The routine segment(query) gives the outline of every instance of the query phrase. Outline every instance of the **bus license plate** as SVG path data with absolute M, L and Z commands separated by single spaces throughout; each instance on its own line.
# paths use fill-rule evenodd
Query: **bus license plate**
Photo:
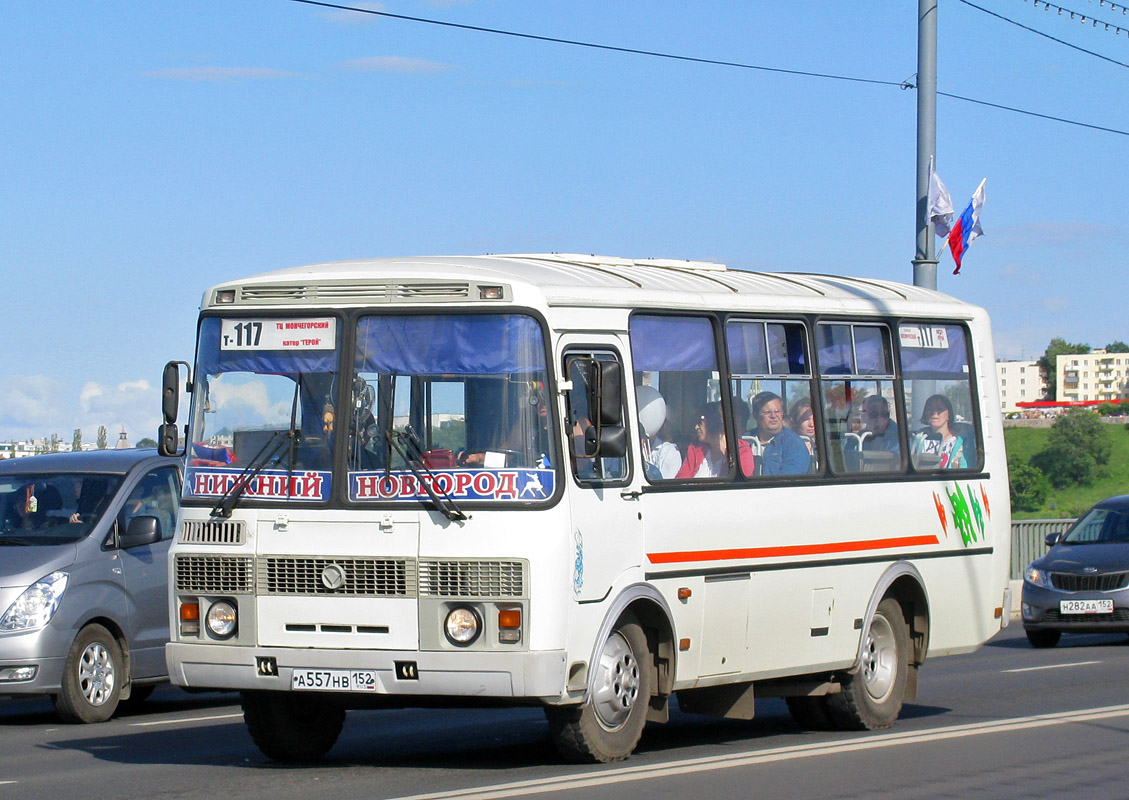
M 376 672 L 366 670 L 321 670 L 305 669 L 292 672 L 291 690 L 362 692 L 377 692 Z
M 1096 614 L 1113 613 L 1113 599 L 1097 599 L 1095 600 L 1064 600 L 1060 601 L 1060 613 L 1065 614 Z

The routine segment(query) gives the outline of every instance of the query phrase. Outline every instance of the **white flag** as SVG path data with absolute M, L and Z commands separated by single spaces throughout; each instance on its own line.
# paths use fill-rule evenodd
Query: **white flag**
M 949 192 L 935 170 L 932 156 L 931 155 L 929 169 L 929 181 L 927 221 L 934 225 L 936 235 L 940 237 L 947 237 L 951 229 L 954 215 L 954 210 Z

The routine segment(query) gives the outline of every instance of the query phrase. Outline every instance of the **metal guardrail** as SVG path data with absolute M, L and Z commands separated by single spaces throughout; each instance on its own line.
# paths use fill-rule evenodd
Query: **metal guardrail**
M 1046 553 L 1045 538 L 1048 533 L 1066 530 L 1076 519 L 1063 519 L 1012 520 L 1011 528 L 1011 580 L 1022 580 L 1025 568 L 1033 560 Z

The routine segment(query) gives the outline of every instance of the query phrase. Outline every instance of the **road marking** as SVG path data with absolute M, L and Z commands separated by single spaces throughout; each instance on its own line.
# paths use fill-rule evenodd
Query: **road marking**
M 1018 668 L 1002 670 L 1003 673 L 1015 673 L 1072 667 L 1098 664 L 1103 663 L 1100 661 L 1085 661 L 1081 662 L 1075 662 L 1063 664 L 1051 665 L 1045 665 L 1023 668 Z
M 189 718 L 182 718 L 144 722 L 130 723 L 130 727 L 143 727 L 176 724 L 192 722 L 210 721 L 226 719 L 239 718 L 243 717 L 242 713 L 229 714 Z
M 810 757 L 959 738 L 1129 716 L 1129 704 L 953 726 L 930 730 L 859 737 L 840 741 L 791 746 L 719 756 L 690 759 L 662 764 L 624 767 L 573 775 L 395 798 L 401 800 L 490 800 L 644 780 Z
M 0 781 L 0 785 L 13 785 L 19 783 L 16 781 Z

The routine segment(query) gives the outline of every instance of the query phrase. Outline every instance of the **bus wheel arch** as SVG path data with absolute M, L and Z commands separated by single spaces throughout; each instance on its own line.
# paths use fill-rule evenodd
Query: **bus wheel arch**
M 666 721 L 668 702 L 674 680 L 674 652 L 673 627 L 665 601 L 653 588 L 639 584 L 626 588 L 610 607 L 596 639 L 589 664 L 584 702 L 579 705 L 545 707 L 552 737 L 561 755 L 568 760 L 578 762 L 611 762 L 625 759 L 635 749 L 647 721 Z
M 827 696 L 827 710 L 836 727 L 841 729 L 870 730 L 888 727 L 897 719 L 904 701 L 916 696 L 917 670 L 924 659 L 928 644 L 928 602 L 921 576 L 912 564 L 899 562 L 888 569 L 876 587 L 861 625 L 859 648 L 855 666 L 841 682 L 841 692 Z

